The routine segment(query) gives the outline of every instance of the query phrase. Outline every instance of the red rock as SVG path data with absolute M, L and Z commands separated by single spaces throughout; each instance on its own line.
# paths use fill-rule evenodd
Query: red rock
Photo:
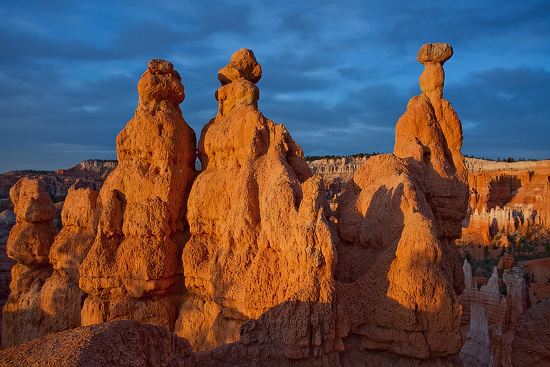
M 19 344 L 45 334 L 48 331 L 37 327 L 45 315 L 40 305 L 40 293 L 45 280 L 51 275 L 52 271 L 48 255 L 57 231 L 52 221 L 55 215 L 55 210 L 50 197 L 41 181 L 23 178 L 10 189 L 10 196 L 13 203 L 16 216 L 16 223 L 9 235 L 7 246 L 7 255 L 18 262 L 12 269 L 11 291 L 7 302 L 2 309 L 3 325 L 2 346 L 6 347 Z
M 463 271 L 459 268 L 458 255 L 454 242 L 461 234 L 461 223 L 466 214 L 467 200 L 466 171 L 460 151 L 462 140 L 461 123 L 449 103 L 442 98 L 443 77 L 442 62 L 430 62 L 420 79 L 423 95 L 412 98 L 406 112 L 397 122 L 394 153 L 372 157 L 354 174 L 353 182 L 340 197 L 338 211 L 338 232 L 339 238 L 336 270 L 337 320 L 336 336 L 343 338 L 344 350 L 340 356 L 363 350 L 386 350 L 401 356 L 425 359 L 441 357 L 455 358 L 462 345 L 459 327 L 461 310 L 456 294 L 461 293 L 464 287 Z
M 326 217 L 325 199 L 320 176 L 312 177 L 300 147 L 294 142 L 285 128 L 265 118 L 257 108 L 256 76 L 248 76 L 250 60 L 255 60 L 252 51 L 241 50 L 233 55 L 232 61 L 219 72 L 243 77 L 229 77 L 230 83 L 221 86 L 217 94 L 219 105 L 218 115 L 203 128 L 199 145 L 199 154 L 203 170 L 194 182 L 188 202 L 188 218 L 191 236 L 182 253 L 187 295 L 176 325 L 176 333 L 188 339 L 195 350 L 203 350 L 238 340 L 250 346 L 266 345 L 264 353 L 295 359 L 312 361 L 333 348 L 332 312 L 334 251 L 332 231 Z
M 0 351 L 0 365 L 16 367 L 43 367 L 47 366 L 64 367 L 84 366 L 89 367 L 122 366 L 175 367 L 196 366 L 191 357 L 191 349 L 187 341 L 172 334 L 163 327 L 148 325 L 130 321 L 115 321 L 107 323 L 77 328 L 41 338 L 15 347 Z
M 128 319 L 163 325 L 173 331 L 178 303 L 174 290 L 179 286 L 182 276 L 180 254 L 185 238 L 185 204 L 195 173 L 195 132 L 184 122 L 179 105 L 184 100 L 184 89 L 179 75 L 167 60 L 152 60 L 138 84 L 139 102 L 135 115 L 117 138 L 118 166 L 108 177 L 99 195 L 97 212 L 99 220 L 95 241 L 80 268 L 80 287 L 88 294 L 82 310 L 82 325 L 118 319 Z

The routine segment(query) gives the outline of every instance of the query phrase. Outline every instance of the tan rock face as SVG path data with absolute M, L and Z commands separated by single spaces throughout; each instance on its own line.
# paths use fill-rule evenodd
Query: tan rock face
M 195 132 L 184 122 L 179 105 L 184 99 L 184 89 L 179 75 L 167 60 L 150 60 L 148 68 L 138 84 L 139 102 L 135 115 L 116 139 L 119 164 L 106 181 L 99 195 L 97 212 L 99 222 L 94 243 L 80 268 L 80 287 L 88 294 L 82 312 L 82 325 L 118 319 L 128 319 L 164 325 L 173 331 L 177 302 L 173 290 L 177 288 L 182 276 L 181 249 L 185 240 L 185 204 L 195 173 Z
M 469 206 L 470 216 L 465 225 L 461 242 L 488 245 L 496 241 L 500 234 L 512 234 L 517 233 L 529 237 L 529 241 L 539 240 L 543 242 L 549 238 L 548 231 L 550 227 L 550 187 L 548 179 L 550 175 L 550 161 L 526 162 L 492 162 L 469 158 L 467 162 L 470 173 L 468 178 L 470 189 Z M 500 244 L 507 247 L 511 245 L 504 241 L 505 236 L 501 236 Z
M 10 189 L 10 197 L 13 203 L 16 216 L 16 223 L 9 235 L 7 246 L 7 253 L 9 257 L 19 262 L 12 268 L 11 292 L 7 302 L 2 310 L 3 318 L 3 327 L 2 346 L 6 347 L 22 343 L 45 334 L 46 330 L 37 327 L 44 316 L 40 303 L 40 295 L 44 282 L 52 274 L 52 268 L 48 260 L 48 255 L 57 230 L 52 221 L 55 216 L 55 209 L 49 195 L 41 181 L 23 178 Z
M 222 86 L 217 94 L 220 106 L 219 113 L 202 131 L 199 149 L 203 170 L 194 182 L 188 202 L 188 218 L 191 236 L 183 251 L 185 282 L 189 293 L 179 315 L 176 332 L 189 339 L 194 350 L 204 350 L 238 339 L 241 324 L 241 342 L 252 344 L 261 342 L 270 343 L 272 351 L 281 350 L 285 356 L 293 358 L 315 358 L 323 350 L 332 348 L 331 332 L 332 318 L 331 304 L 333 291 L 332 273 L 334 264 L 333 235 L 325 216 L 322 182 L 318 176 L 312 178 L 300 147 L 294 142 L 285 128 L 265 118 L 257 108 L 256 82 L 260 74 L 251 50 L 241 50 L 234 54 L 230 63 L 219 72 L 232 82 Z M 250 317 L 258 320 L 244 324 Z
M 464 279 L 454 242 L 460 235 L 462 221 L 466 215 L 467 195 L 467 174 L 460 151 L 462 140 L 461 123 L 449 103 L 440 97 L 443 84 L 442 64 L 446 56 L 431 56 L 421 79 L 422 95 L 411 99 L 406 112 L 397 122 L 394 154 L 371 157 L 355 174 L 351 184 L 341 196 L 337 213 L 339 238 L 336 272 L 337 286 L 337 336 L 343 337 L 344 354 L 366 349 L 384 349 L 403 356 L 426 359 L 457 354 L 462 345 L 459 327 L 461 310 L 456 296 L 464 287 Z M 429 56 L 440 52 L 425 51 Z

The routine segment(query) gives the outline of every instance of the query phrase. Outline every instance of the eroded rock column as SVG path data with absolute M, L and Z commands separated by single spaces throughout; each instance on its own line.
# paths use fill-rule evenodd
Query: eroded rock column
M 459 332 L 461 309 L 457 296 L 464 289 L 464 278 L 454 240 L 461 236 L 461 223 L 466 215 L 468 190 L 467 173 L 460 150 L 462 143 L 461 123 L 451 106 L 442 96 L 444 77 L 442 64 L 452 56 L 452 48 L 446 44 L 425 44 L 419 51 L 417 59 L 426 66 L 420 80 L 422 95 L 411 98 L 404 114 L 397 123 L 394 153 L 371 157 L 355 174 L 351 183 L 340 197 L 338 211 L 338 262 L 336 267 L 337 311 L 337 336 L 343 339 L 341 363 L 350 365 L 362 360 L 378 359 L 388 364 L 394 354 L 417 359 L 436 361 L 441 365 L 452 365 L 457 358 L 463 341 Z M 410 360 L 402 365 L 422 365 L 416 360 Z M 389 351 L 383 357 L 369 350 Z
M 119 165 L 109 176 L 101 189 L 98 200 L 99 223 L 94 243 L 80 268 L 80 287 L 88 294 L 82 310 L 82 325 L 112 320 L 126 319 L 166 326 L 173 331 L 179 301 L 178 297 L 185 291 L 177 288 L 182 284 L 181 250 L 186 239 L 185 205 L 192 182 L 195 176 L 196 142 L 195 133 L 184 120 L 179 105 L 185 97 L 180 75 L 169 61 L 156 59 L 150 61 L 147 69 L 138 84 L 139 102 L 135 115 L 117 137 L 117 152 Z
M 218 115 L 204 127 L 199 143 L 199 157 L 204 169 L 194 182 L 188 202 L 188 218 L 191 236 L 183 251 L 185 282 L 188 292 L 176 325 L 176 333 L 188 339 L 195 350 L 207 350 L 223 344 L 239 340 L 264 358 L 272 354 L 294 359 L 315 358 L 333 349 L 333 324 L 332 311 L 334 254 L 332 233 L 326 218 L 324 194 L 320 176 L 312 177 L 300 147 L 292 139 L 284 126 L 276 124 L 264 117 L 257 107 L 260 92 L 255 84 L 261 78 L 261 69 L 251 50 L 241 49 L 233 55 L 229 64 L 219 71 L 218 77 L 222 85 L 216 93 L 219 104 Z
M 2 344 L 4 348 L 23 343 L 48 333 L 48 331 L 40 327 L 44 314 L 40 304 L 40 296 L 45 280 L 51 275 L 53 270 L 49 261 L 49 250 L 58 231 L 52 221 L 55 217 L 55 209 L 53 203 L 42 182 L 34 179 L 22 178 L 10 190 L 10 198 L 14 205 L 14 211 L 16 215 L 16 223 L 10 233 L 7 244 L 7 253 L 10 258 L 17 260 L 17 264 L 13 266 L 11 274 L 10 295 L 2 311 L 3 317 L 3 327 Z

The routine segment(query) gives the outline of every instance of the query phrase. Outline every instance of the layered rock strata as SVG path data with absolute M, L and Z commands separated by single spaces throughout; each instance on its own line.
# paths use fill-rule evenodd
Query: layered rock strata
M 518 233 L 527 236 L 530 241 L 535 237 L 548 238 L 550 225 L 550 161 L 526 162 L 489 162 L 477 159 L 470 159 L 466 161 L 470 172 L 469 178 L 470 194 L 470 214 L 468 220 L 464 223 L 465 228 L 460 242 L 488 245 L 494 241 L 500 233 L 508 234 Z M 536 233 L 540 227 L 542 233 Z M 509 246 L 505 241 L 502 245 Z
M 261 78 L 261 68 L 251 50 L 241 49 L 232 56 L 230 63 L 219 71 L 218 78 L 222 84 L 216 94 L 219 105 L 218 115 L 203 128 L 198 146 L 203 170 L 194 182 L 188 201 L 188 218 L 191 236 L 183 251 L 183 263 L 187 293 L 176 324 L 176 333 L 188 339 L 195 350 L 206 350 L 227 343 L 236 341 L 265 356 L 310 361 L 333 349 L 333 318 L 332 314 L 334 253 L 333 234 L 327 221 L 323 189 L 320 177 L 311 175 L 301 149 L 290 136 L 285 127 L 265 118 L 258 108 L 259 91 L 255 83 Z
M 83 325 L 121 319 L 126 319 L 161 325 L 173 330 L 179 303 L 178 296 L 183 291 L 178 288 L 182 280 L 181 252 L 185 239 L 185 205 L 192 182 L 195 176 L 196 142 L 195 133 L 184 120 L 179 105 L 185 97 L 180 75 L 168 61 L 156 59 L 150 61 L 147 69 L 138 84 L 139 102 L 135 115 L 117 137 L 118 166 L 109 176 L 102 187 L 97 202 L 97 213 L 99 220 L 95 240 L 80 268 L 79 287 L 88 294 L 81 313 Z
M 351 184 L 341 196 L 337 214 L 339 239 L 335 276 L 337 280 L 337 337 L 343 338 L 341 358 L 351 353 L 366 359 L 370 356 L 368 350 L 386 350 L 398 355 L 424 360 L 455 355 L 460 351 L 462 341 L 459 329 L 461 310 L 457 296 L 464 289 L 464 278 L 454 240 L 460 237 L 462 221 L 466 215 L 467 203 L 467 174 L 460 151 L 462 140 L 461 123 L 451 106 L 442 96 L 444 77 L 442 64 L 452 56 L 452 48 L 446 44 L 426 44 L 420 50 L 417 59 L 426 66 L 420 78 L 422 95 L 411 98 L 404 114 L 397 123 L 394 153 L 371 157 L 355 174 Z
M 52 221 L 55 216 L 55 209 L 50 197 L 41 181 L 23 178 L 10 189 L 10 198 L 14 205 L 14 211 L 16 215 L 16 223 L 10 233 L 7 244 L 7 253 L 10 258 L 17 260 L 11 271 L 10 295 L 2 310 L 3 324 L 2 347 L 7 347 L 31 340 L 48 332 L 47 328 L 42 328 L 41 324 L 45 314 L 41 306 L 40 296 L 45 280 L 51 275 L 53 270 L 49 261 L 49 250 L 58 231 Z

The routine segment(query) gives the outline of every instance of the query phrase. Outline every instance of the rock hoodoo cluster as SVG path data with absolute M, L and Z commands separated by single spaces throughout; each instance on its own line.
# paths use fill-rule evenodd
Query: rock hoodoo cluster
M 311 174 L 301 149 L 284 127 L 266 118 L 258 109 L 261 68 L 251 50 L 240 49 L 217 75 L 222 85 L 216 93 L 219 113 L 203 128 L 197 150 L 195 135 L 182 116 L 179 104 L 184 100 L 184 87 L 172 64 L 163 60 L 151 60 L 138 85 L 139 102 L 135 115 L 117 138 L 118 167 L 107 178 L 100 192 L 75 186 L 70 191 L 62 214 L 63 230 L 57 235 L 52 223 L 53 205 L 37 181 L 21 181 L 11 190 L 18 221 L 9 238 L 8 255 L 19 262 L 12 272 L 12 292 L 4 311 L 6 326 L 4 346 L 10 346 L 65 329 L 73 329 L 0 352 L 0 361 L 23 365 L 65 338 L 83 361 L 98 353 L 98 360 L 107 363 L 126 356 L 128 346 L 150 355 L 149 365 L 249 365 L 336 366 L 340 365 L 459 366 L 461 308 L 457 296 L 464 288 L 464 278 L 454 240 L 460 237 L 467 206 L 467 174 L 461 153 L 462 133 L 460 120 L 442 94 L 444 79 L 443 63 L 453 55 L 448 44 L 426 44 L 418 52 L 418 60 L 426 66 L 420 78 L 422 94 L 411 99 L 405 113 L 397 123 L 394 153 L 369 158 L 357 171 L 340 201 L 336 224 L 327 219 L 330 215 L 321 176 Z M 481 322 L 470 338 L 475 347 L 487 342 L 488 327 Z M 100 339 L 104 337 L 123 344 L 119 358 Z M 56 360 L 67 361 L 66 348 L 55 352 Z M 194 170 L 197 156 L 202 164 L 201 173 Z M 166 355 L 151 351 L 167 347 Z M 507 313 L 515 321 L 519 314 Z
M 550 181 L 550 160 L 535 162 L 528 161 L 518 162 L 489 162 L 477 159 L 468 159 L 470 196 L 469 200 L 470 212 L 460 242 L 487 245 L 495 243 L 508 247 L 511 245 L 507 237 L 501 235 L 518 233 L 531 239 L 537 237 L 546 240 L 550 239 Z

